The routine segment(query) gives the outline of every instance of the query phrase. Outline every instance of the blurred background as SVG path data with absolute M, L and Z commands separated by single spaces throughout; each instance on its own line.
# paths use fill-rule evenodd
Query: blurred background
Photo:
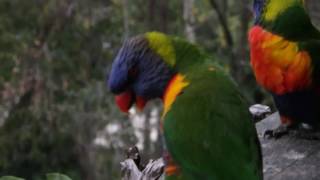
M 251 103 L 261 103 L 272 105 L 271 98 L 256 85 L 249 64 L 247 37 L 248 28 L 252 25 L 251 0 L 57 0 L 0 0 L 0 176 L 9 174 L 36 180 L 40 179 L 48 172 L 62 172 L 77 180 L 100 180 L 120 178 L 120 161 L 125 160 L 125 152 L 128 147 L 136 145 L 142 150 L 143 161 L 160 157 L 162 145 L 158 127 L 161 102 L 151 103 L 143 113 L 136 113 L 133 108 L 129 117 L 120 113 L 113 101 L 113 97 L 108 91 L 105 81 L 112 61 L 124 39 L 134 35 L 154 30 L 186 38 L 202 47 L 209 53 L 218 57 L 219 61 L 230 71 Z M 307 6 L 315 24 L 320 25 L 320 0 L 309 0 Z

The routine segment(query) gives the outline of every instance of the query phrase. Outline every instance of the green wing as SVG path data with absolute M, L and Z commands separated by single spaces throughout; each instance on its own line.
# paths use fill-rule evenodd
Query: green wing
M 219 180 L 226 179 L 249 180 L 258 180 L 262 179 L 261 160 L 261 154 L 256 132 L 252 121 L 248 111 L 248 106 L 238 91 L 237 88 L 230 78 L 217 66 L 212 67 L 201 65 L 193 68 L 186 76 L 191 83 L 184 91 L 182 95 L 178 96 L 171 109 L 165 117 L 164 124 L 164 133 L 169 152 L 180 167 L 183 175 L 189 179 L 208 179 Z

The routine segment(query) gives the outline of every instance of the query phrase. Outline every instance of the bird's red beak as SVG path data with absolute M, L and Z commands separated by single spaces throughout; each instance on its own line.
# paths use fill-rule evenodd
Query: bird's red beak
M 136 98 L 132 91 L 128 90 L 116 96 L 115 99 L 116 103 L 121 111 L 127 113 L 134 103 L 136 103 L 136 107 L 141 111 L 143 110 L 145 106 L 147 101 L 141 97 L 137 96 Z
M 116 104 L 118 105 L 119 109 L 123 112 L 128 113 L 129 110 L 133 104 L 134 103 L 133 94 L 129 89 L 128 91 L 126 91 L 116 96 L 115 97 Z
M 144 108 L 147 102 L 146 100 L 139 96 L 137 96 L 136 99 L 136 106 L 138 109 L 138 110 L 142 111 Z

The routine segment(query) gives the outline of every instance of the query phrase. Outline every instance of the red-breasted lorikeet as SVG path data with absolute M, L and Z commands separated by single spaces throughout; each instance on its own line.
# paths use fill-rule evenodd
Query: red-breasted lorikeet
M 272 94 L 276 106 L 280 113 L 282 126 L 270 132 L 274 136 L 280 136 L 292 128 L 296 129 L 301 123 L 309 124 L 314 129 L 319 128 L 320 116 L 320 32 L 313 26 L 304 6 L 304 0 L 254 0 L 255 24 L 251 29 L 249 33 L 249 39 L 251 54 L 251 63 L 257 82 Z

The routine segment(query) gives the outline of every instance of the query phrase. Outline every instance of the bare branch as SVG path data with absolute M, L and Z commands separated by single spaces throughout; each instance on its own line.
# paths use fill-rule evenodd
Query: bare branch
M 234 46 L 234 41 L 230 30 L 228 25 L 227 20 L 223 14 L 223 13 L 220 8 L 217 2 L 215 1 L 217 0 L 210 0 L 210 3 L 213 8 L 215 11 L 218 17 L 218 19 L 223 29 L 224 34 L 228 47 L 231 48 Z

